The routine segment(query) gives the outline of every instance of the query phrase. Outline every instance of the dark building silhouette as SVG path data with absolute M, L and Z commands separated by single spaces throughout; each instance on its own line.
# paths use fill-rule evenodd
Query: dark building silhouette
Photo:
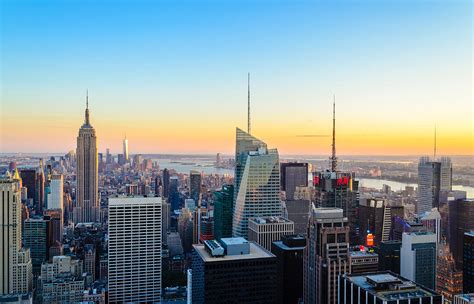
M 198 204 L 200 199 L 201 189 L 201 179 L 202 181 L 201 173 L 197 171 L 191 171 L 190 174 L 189 178 L 190 182 L 190 198 L 194 200 L 196 204 L 197 206 Z
M 308 186 L 308 163 L 298 163 L 292 162 L 290 163 L 283 163 L 280 165 L 281 169 L 280 178 L 281 176 L 281 190 L 286 192 L 286 200 L 294 200 L 294 194 L 297 187 L 304 187 Z
M 400 274 L 400 254 L 401 246 L 402 242 L 398 240 L 391 240 L 389 241 L 381 242 L 377 248 L 376 246 L 376 251 L 379 256 L 379 271 L 390 271 L 396 274 Z
M 31 260 L 32 258 L 33 274 L 38 275 L 41 269 L 41 264 L 49 259 L 49 249 L 53 242 L 51 224 L 49 217 L 45 217 L 43 218 L 31 218 L 26 220 L 23 225 L 23 243 L 25 247 L 30 248 Z
M 474 199 L 459 199 L 449 202 L 449 217 L 450 233 L 449 242 L 450 248 L 455 260 L 456 264 L 456 268 L 463 269 L 463 241 L 465 232 L 470 232 L 474 230 Z
M 227 238 L 232 236 L 232 220 L 233 212 L 232 208 L 234 191 L 234 185 L 224 185 L 220 191 L 214 191 L 214 233 L 215 239 L 219 240 L 222 238 Z
M 170 182 L 169 187 L 170 185 L 169 192 L 169 198 L 168 200 L 171 205 L 172 210 L 176 210 L 180 208 L 180 196 L 178 190 L 178 188 L 179 180 L 177 176 L 174 176 L 170 178 Z
M 278 303 L 293 304 L 299 303 L 299 300 L 303 298 L 303 259 L 304 249 L 306 245 L 306 238 L 301 235 L 287 235 L 282 237 L 282 241 L 276 241 L 272 243 L 272 252 L 277 258 L 277 266 L 278 272 L 277 281 Z
M 23 169 L 20 171 L 20 175 L 22 180 L 22 185 L 27 188 L 27 198 L 32 200 L 34 204 L 36 201 L 36 170 L 32 169 Z
M 294 230 L 295 234 L 306 234 L 308 220 L 311 204 L 309 200 L 288 200 L 285 202 L 288 218 L 288 219 L 294 222 Z
M 474 293 L 474 231 L 464 233 L 463 248 L 463 293 Z
M 277 297 L 276 283 L 277 275 L 277 260 L 275 256 L 257 244 L 241 238 L 223 238 L 220 243 L 215 240 L 205 241 L 203 245 L 193 245 L 192 270 L 192 304 L 236 303 L 276 303 Z
M 166 167 L 163 171 L 162 176 L 163 195 L 166 198 L 168 198 L 169 194 L 170 182 L 170 178 L 169 171 Z

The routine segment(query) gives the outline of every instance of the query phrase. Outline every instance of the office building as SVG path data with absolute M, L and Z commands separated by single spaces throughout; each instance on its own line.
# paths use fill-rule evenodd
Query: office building
M 276 303 L 277 260 L 275 256 L 255 243 L 249 242 L 242 238 L 223 238 L 220 242 L 213 240 L 205 241 L 203 245 L 193 245 L 192 270 L 192 303 L 196 304 L 231 303 Z
M 280 171 L 278 151 L 275 149 L 268 149 L 265 143 L 238 128 L 236 130 L 236 162 L 234 184 L 233 229 L 233 236 L 238 237 L 247 237 L 248 233 L 248 218 L 255 217 L 282 216 L 282 208 L 280 200 Z
M 54 256 L 51 263 L 44 263 L 41 267 L 41 274 L 38 279 L 37 302 L 40 303 L 75 303 L 82 302 L 83 298 L 83 294 L 85 287 L 85 283 L 82 277 L 82 261 L 73 259 L 69 256 Z
M 414 283 L 408 279 L 390 272 L 373 272 L 375 273 L 355 274 L 345 274 L 339 277 L 338 299 L 340 304 L 373 303 L 395 304 L 408 303 L 417 303 L 443 304 L 443 296 L 421 285 Z
M 177 176 L 171 176 L 169 179 L 169 196 L 168 201 L 170 202 L 172 210 L 176 210 L 180 209 L 180 197 L 178 189 L 179 184 L 179 180 Z
M 298 303 L 303 297 L 303 259 L 304 249 L 306 245 L 306 238 L 301 235 L 284 235 L 281 241 L 273 241 L 271 251 L 277 258 L 277 303 Z
M 378 254 L 372 251 L 366 250 L 364 249 L 359 251 L 351 251 L 349 256 L 350 272 L 352 274 L 358 274 L 374 272 L 378 272 L 379 263 L 379 259 Z
M 198 205 L 200 204 L 201 184 L 202 177 L 200 172 L 192 170 L 189 177 L 190 183 L 190 188 L 189 186 L 190 192 L 190 198 L 194 200 Z
M 474 293 L 470 293 L 472 294 L 464 294 L 456 295 L 454 298 L 453 304 L 474 304 Z
M 87 100 L 84 123 L 81 127 L 77 139 L 77 145 L 76 154 L 77 158 L 76 177 L 77 182 L 76 197 L 76 205 L 78 209 L 77 213 L 80 217 L 80 222 L 94 222 L 98 221 L 99 208 L 98 187 L 98 163 L 97 138 L 95 130 L 90 123 L 89 117 L 88 100 Z
M 36 200 L 36 170 L 32 169 L 20 169 L 20 174 L 22 182 L 23 188 L 24 186 L 27 190 L 27 199 L 31 201 L 34 204 Z
M 234 190 L 234 185 L 224 185 L 220 191 L 214 191 L 214 233 L 215 239 L 219 240 L 222 238 L 228 238 L 232 236 L 232 209 Z
M 437 245 L 436 235 L 428 232 L 413 232 L 411 233 L 404 233 L 402 237 L 401 256 L 401 275 L 425 287 L 433 290 L 435 289 Z
M 94 245 L 92 244 L 86 244 L 84 247 L 84 272 L 91 275 L 93 280 L 95 280 L 95 274 L 96 262 L 95 264 L 96 258 L 96 250 Z
M 44 212 L 44 218 L 49 219 L 50 223 L 50 231 L 52 240 L 50 241 L 53 243 L 57 242 L 62 243 L 62 240 L 64 232 L 64 226 L 63 211 L 60 209 L 46 209 Z
M 275 241 L 281 240 L 283 235 L 289 235 L 294 234 L 294 223 L 289 220 L 282 217 L 256 217 L 254 218 L 249 218 L 248 223 L 248 240 L 252 241 L 257 243 L 266 249 L 270 251 L 273 243 Z
M 296 190 L 296 187 L 308 187 L 308 163 L 297 163 L 291 162 L 289 163 L 281 163 L 281 190 L 286 192 L 285 193 L 286 200 L 294 200 L 294 194 Z
M 122 197 L 118 198 L 110 198 L 108 210 L 109 214 L 108 268 L 109 302 L 114 303 L 146 302 L 159 303 L 161 299 L 161 281 L 162 269 L 161 264 L 162 230 L 162 199 L 158 197 Z
M 454 259 L 446 244 L 443 243 L 438 245 L 438 250 L 436 276 L 436 292 L 437 292 L 444 296 L 445 300 L 452 302 L 454 295 L 461 294 L 463 291 L 463 272 L 457 269 L 456 268 Z
M 170 180 L 169 170 L 166 168 L 165 168 L 162 173 L 162 180 L 163 192 L 163 196 L 166 198 L 168 198 L 169 194 Z
M 474 199 L 460 199 L 449 202 L 449 241 L 450 249 L 453 255 L 458 269 L 463 269 L 463 240 L 465 232 L 470 232 L 474 230 Z
M 36 172 L 36 181 L 35 192 L 36 196 L 35 203 L 35 210 L 37 215 L 41 215 L 45 206 L 45 177 L 44 170 L 43 161 L 41 158 L 39 161 L 39 166 Z
M 21 193 L 20 186 L 21 180 L 18 178 L 14 179 L 8 174 L 5 178 L 0 178 L 0 198 L 1 202 L 0 217 L 0 225 L 3 231 L 0 235 L 0 239 L 2 246 L 0 246 L 0 295 L 23 294 L 31 292 L 32 288 L 32 265 L 29 248 L 22 248 L 22 230 L 21 201 L 20 197 Z
M 59 209 L 64 210 L 64 206 L 63 199 L 64 195 L 63 186 L 63 175 L 61 174 L 54 174 L 51 176 L 50 185 L 50 192 L 48 195 L 47 201 L 48 203 L 46 207 L 48 209 Z
M 25 221 L 23 227 L 23 242 L 24 246 L 30 249 L 33 271 L 35 275 L 39 274 L 41 270 L 41 264 L 49 259 L 49 248 L 53 243 L 53 239 L 51 222 L 48 216 L 43 218 L 30 218 Z
M 126 136 L 125 136 L 123 140 L 123 154 L 124 162 L 127 163 L 129 162 L 129 155 L 128 144 L 128 140 Z
M 436 234 L 438 244 L 442 241 L 441 219 L 441 215 L 437 208 L 432 208 L 430 212 L 426 212 L 421 216 L 420 221 L 423 226 L 426 230 L 427 231 Z
M 170 206 L 165 198 L 162 198 L 162 240 L 163 244 L 167 244 L 167 235 L 170 229 L 171 213 Z
M 360 244 L 365 244 L 369 233 L 373 235 L 374 239 L 374 245 L 377 246 L 381 242 L 390 240 L 390 234 L 392 230 L 392 226 L 393 218 L 397 216 L 403 218 L 404 209 L 402 205 L 389 202 L 386 198 L 371 196 L 360 197 L 359 211 L 360 227 Z
M 438 161 L 434 160 L 432 161 L 427 157 L 421 157 L 418 166 L 418 199 L 416 211 L 420 215 L 434 208 L 439 208 L 440 200 L 440 191 L 452 191 L 452 166 L 450 158 L 443 157 Z
M 286 214 L 288 219 L 294 223 L 294 228 L 295 234 L 306 234 L 307 226 L 311 205 L 310 200 L 300 199 L 296 200 L 288 200 L 285 202 Z
M 343 216 L 343 210 L 338 208 L 316 208 L 313 206 L 308 224 L 307 243 L 304 254 L 304 281 L 303 285 L 304 297 L 304 303 L 327 304 L 333 304 L 337 303 L 337 280 L 338 276 L 350 271 L 349 258 L 349 234 L 348 219 Z
M 379 257 L 379 271 L 390 271 L 396 274 L 400 274 L 400 254 L 402 242 L 397 240 L 391 240 L 389 241 L 381 242 L 378 247 L 375 248 L 377 253 Z
M 464 233 L 463 242 L 463 293 L 474 293 L 474 231 Z

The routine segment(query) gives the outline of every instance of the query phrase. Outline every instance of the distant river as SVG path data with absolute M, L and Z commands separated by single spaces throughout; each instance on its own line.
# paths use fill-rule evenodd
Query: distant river
M 392 181 L 380 179 L 374 179 L 362 178 L 357 180 L 361 181 L 360 182 L 360 185 L 365 187 L 378 189 L 382 189 L 384 183 L 385 184 L 389 186 L 394 190 L 402 190 L 407 186 L 412 186 L 416 188 L 418 186 L 417 184 L 409 183 L 403 183 L 395 181 Z M 452 190 L 459 190 L 464 191 L 467 193 L 467 197 L 470 198 L 474 198 L 474 187 L 462 186 L 458 185 L 454 185 Z
M 160 167 L 160 169 L 168 168 L 169 169 L 174 169 L 176 172 L 184 174 L 185 173 L 189 174 L 191 170 L 193 170 L 207 174 L 214 174 L 225 175 L 223 174 L 233 175 L 235 170 L 231 169 L 218 168 L 214 167 L 214 160 L 204 159 L 189 158 L 189 159 L 184 158 L 176 160 L 156 158 L 151 160 L 157 163 Z

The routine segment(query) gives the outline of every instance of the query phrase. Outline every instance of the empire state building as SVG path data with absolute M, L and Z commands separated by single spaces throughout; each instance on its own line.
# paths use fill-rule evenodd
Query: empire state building
M 84 123 L 79 130 L 79 134 L 77 138 L 77 148 L 76 153 L 77 159 L 76 178 L 77 182 L 76 201 L 76 209 L 74 213 L 76 223 L 77 222 L 96 222 L 98 219 L 99 210 L 98 187 L 98 162 L 97 139 L 95 130 L 90 123 L 88 104 L 88 95 L 86 101 L 85 119 Z

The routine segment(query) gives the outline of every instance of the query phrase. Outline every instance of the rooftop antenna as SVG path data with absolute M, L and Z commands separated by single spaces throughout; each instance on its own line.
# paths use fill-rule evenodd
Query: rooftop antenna
M 333 96 L 333 123 L 332 142 L 332 154 L 330 158 L 331 162 L 331 169 L 333 172 L 337 170 L 337 159 L 336 155 L 335 136 L 335 93 Z
M 437 143 L 436 140 L 437 140 L 436 136 L 437 137 L 436 129 L 436 125 L 435 123 L 434 134 L 434 157 L 433 161 L 437 160 L 436 159 L 436 149 L 437 147 L 436 148 Z
M 251 134 L 251 124 L 250 107 L 250 73 L 248 73 L 248 126 L 247 130 L 248 134 Z
M 88 90 L 86 90 L 86 103 L 85 118 L 85 124 L 88 125 L 89 123 L 89 116 L 88 101 Z

